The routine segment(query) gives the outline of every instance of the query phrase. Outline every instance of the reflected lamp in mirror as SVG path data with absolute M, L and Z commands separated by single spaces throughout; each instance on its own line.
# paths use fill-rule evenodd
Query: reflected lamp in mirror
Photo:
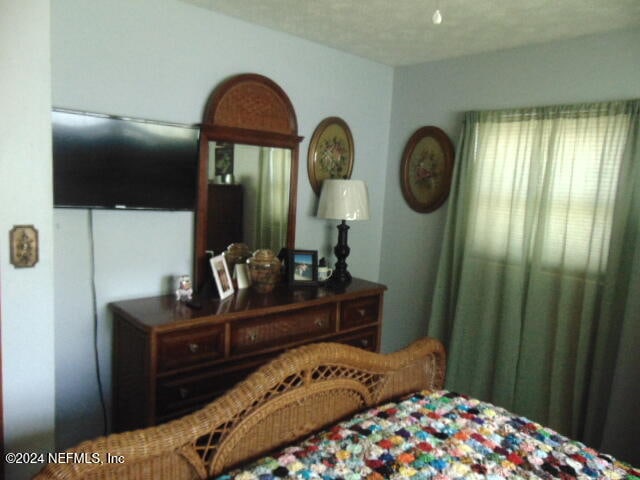
M 347 285 L 351 280 L 351 275 L 348 271 L 346 260 L 350 253 L 350 249 L 347 240 L 349 227 L 345 221 L 369 220 L 369 206 L 367 186 L 362 180 L 324 179 L 318 206 L 317 217 L 327 219 L 342 220 L 338 227 L 338 241 L 334 249 L 337 260 L 329 283 L 339 285 Z

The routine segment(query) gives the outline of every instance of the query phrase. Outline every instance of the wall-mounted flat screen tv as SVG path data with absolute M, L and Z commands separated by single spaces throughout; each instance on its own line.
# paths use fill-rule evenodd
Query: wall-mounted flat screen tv
M 198 144 L 199 128 L 195 125 L 182 125 L 67 110 L 55 109 L 52 113 L 54 207 L 88 208 L 186 210 L 194 210 L 196 199 Z

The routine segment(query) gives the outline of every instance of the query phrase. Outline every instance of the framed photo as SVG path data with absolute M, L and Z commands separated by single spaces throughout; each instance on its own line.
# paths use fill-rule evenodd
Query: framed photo
M 453 168 L 454 152 L 453 144 L 445 132 L 435 126 L 427 126 L 419 129 L 410 137 L 404 150 L 401 162 L 401 187 L 404 198 L 410 207 L 414 210 L 421 213 L 429 213 L 440 207 L 448 197 L 451 185 Z
M 220 299 L 224 299 L 230 296 L 234 293 L 234 288 L 227 264 L 223 254 L 210 258 L 210 263 Z
M 301 286 L 312 286 L 318 284 L 317 267 L 318 252 L 315 250 L 289 250 L 288 253 L 287 267 L 288 279 L 290 285 Z
M 221 176 L 234 173 L 234 143 L 218 142 L 215 146 L 215 176 Z
M 322 181 L 327 178 L 349 179 L 352 173 L 354 158 L 354 145 L 352 135 L 347 124 L 340 117 L 328 117 L 321 122 L 315 130 L 311 139 L 308 154 L 308 172 L 310 184 L 315 193 L 319 195 L 321 188 Z

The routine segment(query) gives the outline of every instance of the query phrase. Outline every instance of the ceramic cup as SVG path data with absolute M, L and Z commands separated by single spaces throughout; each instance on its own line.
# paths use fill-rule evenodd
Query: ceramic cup
M 318 280 L 320 281 L 324 281 L 328 280 L 331 276 L 334 270 L 328 267 L 318 267 Z

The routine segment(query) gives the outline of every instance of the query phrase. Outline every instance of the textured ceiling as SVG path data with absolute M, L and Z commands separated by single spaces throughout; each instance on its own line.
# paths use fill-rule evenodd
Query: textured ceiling
M 421 63 L 428 61 L 581 36 L 640 25 L 640 0 L 182 0 L 185 2 L 281 31 L 385 64 L 395 66 Z M 439 26 L 430 21 L 437 6 L 441 10 L 443 21 Z

